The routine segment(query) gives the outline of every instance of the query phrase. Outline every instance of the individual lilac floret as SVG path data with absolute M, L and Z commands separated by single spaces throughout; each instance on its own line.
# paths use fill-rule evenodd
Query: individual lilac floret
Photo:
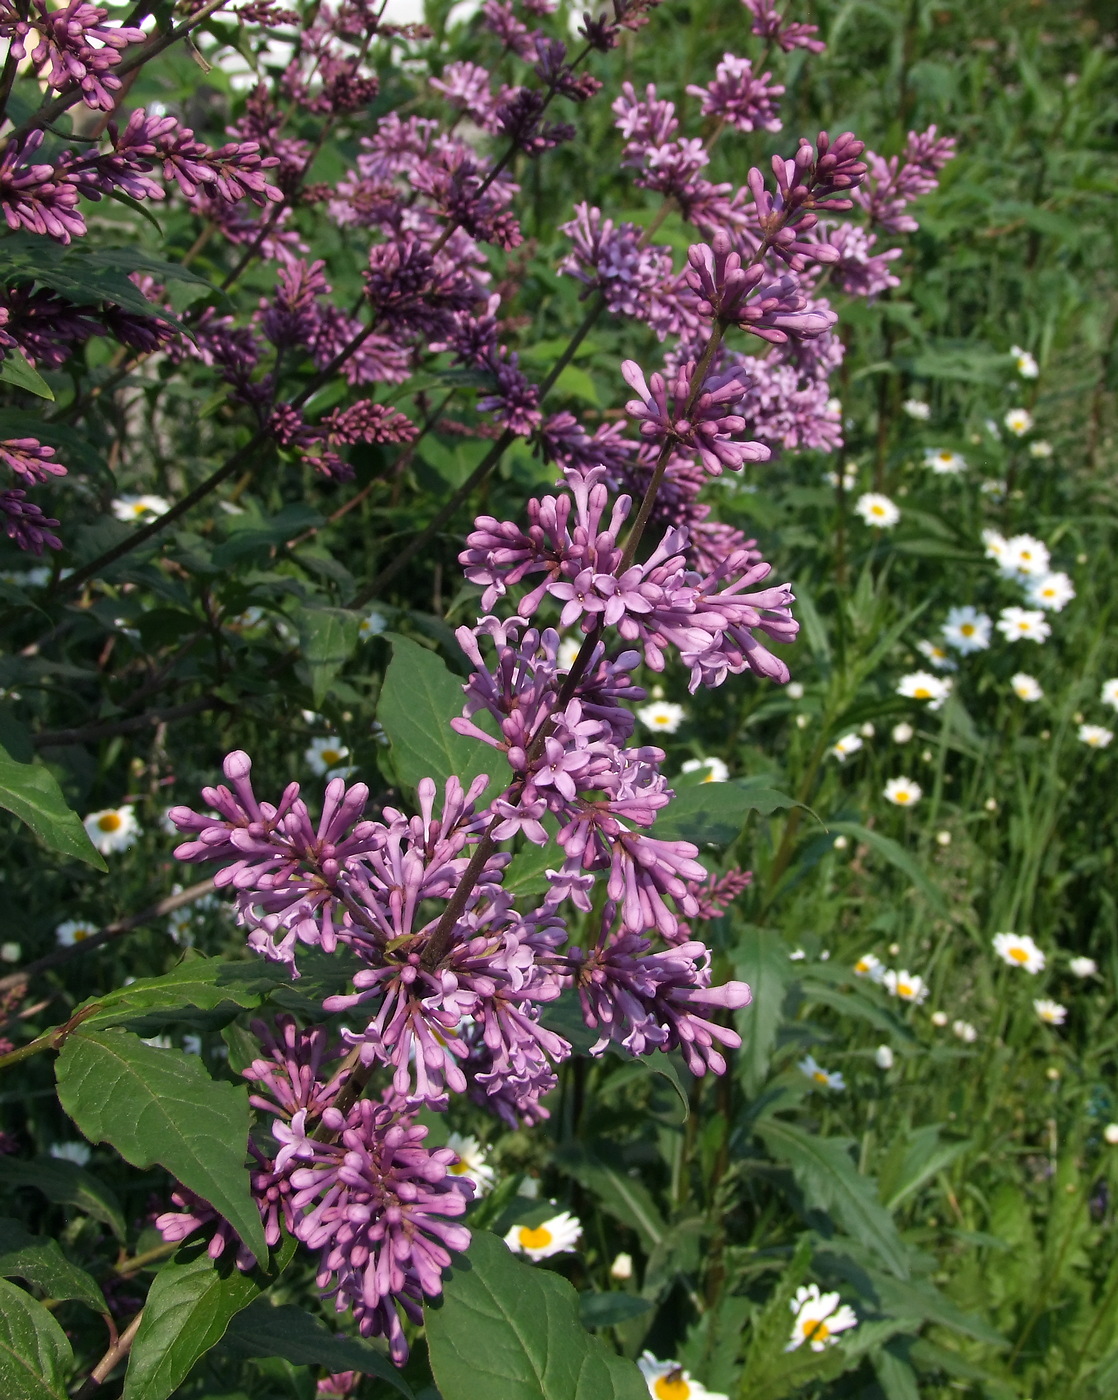
M 693 244 L 688 252 L 687 283 L 695 293 L 702 312 L 727 324 L 736 325 L 772 343 L 783 344 L 791 337 L 809 339 L 823 334 L 836 324 L 837 316 L 822 303 L 811 304 L 794 277 L 787 275 L 766 282 L 771 276 L 759 261 L 743 268 L 741 255 L 735 250 L 728 235 L 720 232 L 713 237 L 710 244 Z
M 80 87 L 85 105 L 96 110 L 113 111 L 122 82 L 111 70 L 120 60 L 120 51 L 132 43 L 141 43 L 148 36 L 139 28 L 103 24 L 108 11 L 81 0 L 72 0 L 60 9 L 49 9 L 46 0 L 33 0 L 21 10 L 6 0 L 0 8 L 0 37 L 9 39 L 11 59 L 18 61 L 28 57 L 40 80 L 57 91 L 76 83 Z
M 472 1180 L 449 1173 L 458 1158 L 449 1148 L 427 1149 L 422 1144 L 428 1131 L 390 1106 L 361 1099 L 344 1118 L 336 1109 L 327 1109 L 322 1124 L 341 1138 L 335 1144 L 316 1144 L 316 1161 L 292 1172 L 298 1238 L 320 1254 L 317 1281 L 339 1312 L 351 1308 L 361 1336 L 385 1336 L 393 1362 L 403 1366 L 409 1351 L 398 1308 L 417 1324 L 422 1322 L 422 1299 L 441 1294 L 443 1270 L 451 1264 L 451 1252 L 468 1249 L 471 1232 L 452 1221 L 464 1212 L 475 1188 Z
M 691 1072 L 724 1074 L 727 1065 L 719 1047 L 733 1049 L 741 1045 L 740 1035 L 708 1018 L 719 1009 L 739 1009 L 752 1001 L 750 989 L 745 983 L 732 981 L 717 987 L 710 987 L 709 950 L 699 941 L 689 941 L 656 953 L 647 939 L 631 933 L 623 933 L 602 941 L 590 953 L 574 948 L 570 959 L 586 1022 L 602 1034 L 590 1053 L 600 1054 L 614 1041 L 638 1056 L 653 1050 L 681 1050 Z M 612 925 L 614 912 L 607 907 L 603 921 L 606 927 Z
M 771 83 L 771 71 L 755 77 L 750 60 L 725 53 L 710 84 L 705 88 L 693 85 L 687 87 L 686 92 L 702 99 L 701 114 L 715 116 L 743 132 L 762 130 L 774 133 L 781 130 L 778 102 L 785 91 L 784 85 Z
M 622 363 L 622 377 L 640 397 L 626 403 L 626 412 L 639 421 L 641 435 L 665 444 L 672 443 L 695 452 L 707 472 L 719 476 L 724 468 L 738 470 L 747 462 L 767 461 L 772 453 L 763 444 L 738 440 L 746 422 L 738 415 L 725 411 L 738 405 L 746 391 L 746 375 L 737 369 L 721 374 L 708 375 L 698 390 L 693 384 L 694 363 L 680 365 L 669 388 L 662 375 L 653 372 L 650 383 L 634 360 Z
M 671 257 L 667 248 L 641 245 L 641 228 L 628 223 L 615 226 L 612 220 L 602 220 L 600 211 L 583 203 L 575 205 L 575 220 L 559 227 L 572 241 L 572 252 L 559 264 L 558 272 L 576 277 L 588 287 L 602 291 L 609 312 L 647 319 L 651 313 L 654 295 L 671 276 Z
M 818 33 L 818 26 L 785 20 L 781 9 L 772 0 L 741 0 L 754 18 L 752 33 L 778 45 L 785 53 L 800 48 L 816 54 L 823 52 L 826 47 L 825 43 L 812 37 Z

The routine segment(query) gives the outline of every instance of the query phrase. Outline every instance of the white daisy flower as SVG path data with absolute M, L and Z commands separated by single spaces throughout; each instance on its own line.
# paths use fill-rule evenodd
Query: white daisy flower
M 459 1161 L 447 1169 L 451 1175 L 462 1176 L 472 1181 L 475 1185 L 477 1198 L 484 1196 L 493 1188 L 496 1178 L 495 1170 L 487 1164 L 487 1156 L 479 1140 L 474 1135 L 464 1136 L 453 1131 L 448 1137 L 446 1146 L 458 1156 Z
M 63 947 L 71 947 L 95 935 L 99 930 L 99 925 L 88 919 L 70 919 L 57 926 L 55 933 L 58 944 Z
M 908 416 L 918 421 L 927 421 L 930 417 L 931 411 L 930 406 L 927 402 L 911 397 L 903 402 L 902 409 Z
M 1041 460 L 1052 458 L 1054 449 L 1051 444 L 1045 440 L 1036 440 L 1030 444 L 1028 450 L 1031 457 Z
M 700 779 L 700 783 L 723 783 L 728 781 L 730 776 L 729 769 L 723 760 L 716 757 L 702 759 L 691 759 L 684 762 L 680 768 L 683 773 L 703 772 L 704 776 Z
M 928 639 L 923 639 L 916 643 L 916 649 L 935 669 L 943 671 L 954 671 L 958 669 L 956 664 L 946 649 L 941 645 Z
M 1010 685 L 1017 697 L 1026 703 L 1033 703 L 1043 698 L 1044 692 L 1038 681 L 1028 673 L 1018 672 L 1011 677 Z
M 650 1396 L 655 1400 L 729 1400 L 725 1394 L 712 1392 L 695 1379 L 675 1361 L 660 1361 L 647 1349 L 638 1360 L 637 1364 L 646 1382 Z
M 902 745 L 911 741 L 914 736 L 914 729 L 909 723 L 901 721 L 892 728 L 891 735 L 893 742 Z
M 912 807 L 922 798 L 922 789 L 915 781 L 903 776 L 888 781 L 883 792 L 885 799 L 895 805 L 903 807 Z
M 1098 970 L 1097 963 L 1092 958 L 1085 956 L 1077 956 L 1070 959 L 1068 964 L 1069 970 L 1075 977 L 1086 978 L 1096 975 Z
M 1063 1025 L 1067 1017 L 1067 1008 L 1061 1004 L 1049 999 L 1039 998 L 1033 1000 L 1034 1009 L 1039 1018 L 1047 1024 L 1058 1026 Z
M 167 932 L 174 942 L 180 946 L 189 947 L 193 946 L 195 941 L 193 911 L 188 907 L 183 907 L 172 912 L 168 919 Z
M 996 625 L 1008 641 L 1029 640 L 1041 645 L 1051 634 L 1051 627 L 1040 609 L 1025 609 L 1017 607 L 1007 607 L 1002 610 Z
M 803 698 L 804 692 L 804 687 L 802 683 L 793 681 L 788 683 L 784 688 L 784 692 L 788 698 L 797 701 Z M 1116 699 L 1115 704 L 1118 704 L 1118 699 Z M 1118 681 L 1114 684 L 1118 685 Z
M 959 454 L 943 448 L 926 450 L 924 456 L 924 465 L 937 475 L 955 475 L 963 473 L 966 469 L 966 460 Z
M 935 834 L 936 843 L 940 846 L 945 848 L 951 845 L 952 841 L 952 833 L 948 830 L 941 830 Z
M 1113 708 L 1118 709 L 1118 678 L 1104 680 L 1100 694 L 1101 701 Z
M 1016 437 L 1022 437 L 1030 431 L 1033 425 L 1033 417 L 1025 408 L 1019 408 L 1008 411 L 1002 420 L 1006 429 Z
M 353 769 L 346 769 L 344 773 L 338 771 L 349 756 L 349 750 L 340 740 L 332 736 L 312 738 L 310 746 L 304 751 L 304 760 L 317 776 L 347 776 Z
M 49 1147 L 49 1154 L 52 1158 L 70 1162 L 80 1167 L 87 1166 L 91 1156 L 91 1149 L 89 1145 L 80 1141 L 67 1141 L 53 1144 Z
M 995 953 L 1009 965 L 1019 967 L 1031 974 L 1035 975 L 1042 971 L 1046 964 L 1046 956 L 1029 935 L 1020 935 L 1010 932 L 998 932 L 992 940 Z
M 1104 726 L 1084 723 L 1079 725 L 1077 735 L 1079 741 L 1093 748 L 1106 748 L 1112 741 L 1114 736 L 1113 732 Z
M 799 1287 L 790 1305 L 795 1316 L 791 1340 L 784 1350 L 792 1351 L 807 1343 L 813 1351 L 821 1352 L 829 1345 L 836 1344 L 839 1338 L 836 1334 L 857 1326 L 858 1320 L 852 1308 L 845 1304 L 840 1304 L 840 1295 L 836 1292 L 821 1294 L 816 1284 Z
M 841 1072 L 833 1072 L 823 1069 L 810 1053 L 802 1061 L 798 1062 L 798 1069 L 819 1087 L 836 1090 L 846 1090 L 845 1081 Z
M 102 854 L 120 852 L 132 846 L 141 833 L 132 805 L 127 804 L 117 809 L 105 809 L 92 813 L 83 819 L 83 825 L 94 847 Z
M 632 1255 L 626 1252 L 619 1252 L 615 1257 L 610 1267 L 610 1278 L 621 1281 L 627 1281 L 633 1277 L 634 1267 Z
M 845 762 L 846 758 L 863 748 L 863 739 L 854 733 L 850 733 L 837 740 L 835 744 L 830 747 L 829 753 L 841 762 Z
M 925 1001 L 929 993 L 927 985 L 919 975 L 911 974 L 906 970 L 898 971 L 889 970 L 884 974 L 883 982 L 888 992 L 902 1000 L 918 1005 Z
M 999 504 L 1005 500 L 1007 489 L 1007 483 L 1004 479 L 990 478 L 980 483 L 980 491 L 994 503 Z
M 885 1072 L 894 1066 L 894 1052 L 890 1046 L 883 1044 L 878 1046 L 874 1054 L 874 1060 L 877 1067 Z
M 1037 578 L 1029 585 L 1026 595 L 1027 601 L 1044 610 L 1059 612 L 1076 596 L 1076 591 L 1068 575 L 1063 572 L 1053 572 Z
M 941 630 L 947 644 L 965 655 L 986 649 L 990 646 L 993 623 L 991 618 L 971 605 L 951 607 Z
M 387 628 L 387 619 L 378 610 L 373 610 L 360 619 L 358 626 L 359 639 L 365 640 L 383 634 Z
M 1005 556 L 1007 543 L 1006 538 L 997 531 L 990 529 L 982 529 L 981 537 L 986 557 L 995 561 L 1000 565 Z
M 0 945 L 0 961 L 9 964 L 18 963 L 22 957 L 22 950 L 21 946 L 18 942 L 8 941 Z
M 1034 355 L 1018 346 L 1012 346 L 1010 352 L 1014 359 L 1017 372 L 1022 378 L 1031 379 L 1037 378 L 1039 374 L 1039 367 Z
M 853 966 L 853 970 L 856 976 L 867 977 L 876 982 L 881 982 L 884 976 L 885 970 L 882 961 L 870 952 L 861 956 Z
M 515 1253 L 523 1253 L 534 1262 L 574 1250 L 582 1237 L 582 1229 L 580 1221 L 566 1210 L 536 1226 L 513 1225 L 504 1236 L 504 1243 Z
M 110 506 L 116 519 L 127 522 L 151 518 L 165 514 L 170 508 L 170 504 L 166 499 L 153 495 L 128 495 L 114 499 Z
M 1118 1123 L 1110 1123 L 1103 1129 L 1103 1135 L 1107 1143 L 1113 1145 L 1118 1145 Z
M 977 1040 L 978 1034 L 977 1029 L 970 1023 L 959 1018 L 952 1023 L 952 1031 L 954 1035 L 965 1043 L 973 1043 Z
M 859 734 L 865 739 L 871 739 L 875 737 L 876 733 L 876 728 L 872 722 L 866 720 L 859 728 Z
M 942 1011 L 938 1010 L 931 1014 L 930 1019 L 933 1025 L 938 1028 L 942 1028 L 946 1026 L 948 1021 L 948 1015 Z
M 919 671 L 901 676 L 894 692 L 905 697 L 929 702 L 929 708 L 936 710 L 942 707 L 952 690 L 953 684 L 951 678 L 939 677 L 925 671 Z
M 893 501 L 882 494 L 870 492 L 859 497 L 854 508 L 866 524 L 878 528 L 890 528 L 900 520 L 900 511 Z
M 637 716 L 646 727 L 652 730 L 671 734 L 676 732 L 686 717 L 686 711 L 682 705 L 664 701 L 654 701 L 636 710 Z
M 1021 579 L 1040 578 L 1049 573 L 1050 553 L 1046 544 L 1035 537 L 1025 534 L 1008 537 L 1004 542 L 1001 555 L 998 559 L 999 570 L 1004 576 Z

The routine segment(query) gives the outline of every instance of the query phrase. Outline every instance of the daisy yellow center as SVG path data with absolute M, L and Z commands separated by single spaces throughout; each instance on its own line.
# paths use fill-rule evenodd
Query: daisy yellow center
M 98 820 L 97 825 L 99 830 L 106 833 L 110 833 L 115 832 L 120 829 L 123 824 L 123 819 L 117 812 L 110 812 L 102 815 Z
M 803 1324 L 804 1339 L 808 1341 L 826 1341 L 830 1334 L 830 1330 L 825 1321 L 821 1319 L 808 1319 Z
M 146 513 L 148 507 L 143 502 L 137 502 L 132 507 L 134 514 L 138 516 Z
M 822 1070 L 813 1072 L 812 1077 L 814 1081 L 824 1085 L 828 1083 L 828 1075 L 824 1072 Z
M 1020 963 L 1024 963 L 1028 961 L 1029 954 L 1027 950 L 1019 946 L 1009 948 L 1009 954 L 1012 959 Z
M 668 1375 L 658 1378 L 653 1387 L 653 1394 L 660 1400 L 688 1400 L 692 1393 L 692 1389 L 689 1383 L 678 1373 L 669 1373 Z
M 321 753 L 322 760 L 329 765 L 336 763 L 341 759 L 342 755 L 340 751 L 335 749 L 324 749 Z
M 964 623 L 960 625 L 960 630 L 963 635 L 968 637 L 974 635 L 976 629 L 974 624 L 970 623 Z
M 898 983 L 897 988 L 898 995 L 902 997 L 911 997 L 913 994 L 913 988 L 910 984 L 904 983 Z
M 885 514 L 884 508 L 879 505 L 875 505 L 870 508 L 873 515 L 880 517 Z
M 927 688 L 922 686 L 918 686 L 914 689 L 913 694 L 914 698 L 925 699 L 931 698 L 931 691 Z
M 894 795 L 894 800 L 899 804 L 906 804 L 910 799 L 910 793 L 904 790 L 901 790 Z
M 856 964 L 856 971 L 861 972 L 868 972 L 870 968 L 870 965 L 864 958 Z
M 521 1227 L 519 1231 L 519 1241 L 523 1249 L 543 1249 L 553 1244 L 553 1235 L 545 1226 L 537 1227 Z
M 83 941 L 91 936 L 91 929 L 80 927 L 73 931 L 73 938 L 74 942 Z

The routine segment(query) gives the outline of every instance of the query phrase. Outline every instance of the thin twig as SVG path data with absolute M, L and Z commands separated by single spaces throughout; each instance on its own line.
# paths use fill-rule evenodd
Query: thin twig
M 78 744 L 135 732 L 146 727 L 170 722 L 224 706 L 226 702 L 214 696 L 207 696 L 169 708 L 80 728 L 39 732 L 31 736 L 31 744 L 37 749 Z
M 141 1308 L 126 1329 L 106 1351 L 82 1386 L 75 1394 L 74 1400 L 84 1400 L 93 1395 L 108 1378 L 117 1365 L 128 1355 L 143 1317 L 144 1309 Z
M 57 950 L 0 979 L 0 992 L 34 976 L 62 965 L 83 954 L 101 946 L 202 897 L 213 890 L 213 879 L 207 879 L 168 896 L 134 915 L 112 922 L 89 937 L 69 947 Z

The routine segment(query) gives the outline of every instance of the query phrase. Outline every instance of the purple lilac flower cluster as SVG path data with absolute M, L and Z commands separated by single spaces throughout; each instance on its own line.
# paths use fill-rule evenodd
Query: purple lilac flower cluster
M 0 440 L 0 461 L 11 470 L 20 486 L 0 489 L 0 515 L 4 532 L 20 549 L 40 556 L 44 548 L 59 549 L 62 541 L 52 531 L 60 522 L 45 515 L 40 507 L 27 499 L 25 486 L 42 483 L 50 476 L 66 475 L 66 468 L 54 459 L 55 449 L 41 443 L 35 438 Z

